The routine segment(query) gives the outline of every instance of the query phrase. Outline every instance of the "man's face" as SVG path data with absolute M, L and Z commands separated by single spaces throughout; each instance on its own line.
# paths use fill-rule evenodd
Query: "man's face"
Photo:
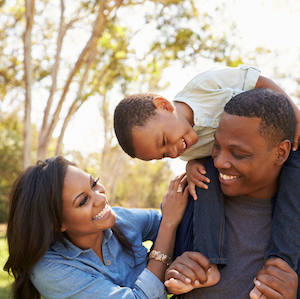
M 215 142 L 212 152 L 212 156 L 214 160 L 214 164 L 219 172 L 219 179 L 223 193 L 229 196 L 243 195 L 258 198 L 271 198 L 278 187 L 278 167 L 275 163 L 277 152 L 277 146 L 271 150 L 268 150 L 266 141 L 259 135 L 258 131 L 261 120 L 260 118 L 250 118 L 231 115 L 223 112 L 218 129 L 215 134 Z
M 160 159 L 167 157 L 175 158 L 183 154 L 186 149 L 189 148 L 198 141 L 198 137 L 193 128 L 185 118 L 179 118 L 174 111 L 162 110 L 156 110 L 156 117 L 152 117 L 143 127 L 135 127 L 132 132 L 132 138 L 136 156 L 139 159 L 148 161 L 154 159 Z

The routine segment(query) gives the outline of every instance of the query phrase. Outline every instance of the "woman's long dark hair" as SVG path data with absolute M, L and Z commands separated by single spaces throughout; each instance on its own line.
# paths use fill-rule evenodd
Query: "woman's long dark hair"
M 30 276 L 32 268 L 45 253 L 54 242 L 59 241 L 65 244 L 65 239 L 61 231 L 62 221 L 62 192 L 67 166 L 73 164 L 60 156 L 42 161 L 38 161 L 36 165 L 29 167 L 23 171 L 14 183 L 10 195 L 10 207 L 7 230 L 7 237 L 9 249 L 9 257 L 4 267 L 4 269 L 14 276 L 13 293 L 14 298 L 34 299 L 41 298 L 41 296 L 30 281 Z
M 7 230 L 7 236 L 9 251 L 9 257 L 3 269 L 14 276 L 15 281 L 13 285 L 13 298 L 18 299 L 39 299 L 42 297 L 30 281 L 30 277 L 33 266 L 41 259 L 51 245 L 57 242 L 62 242 L 66 247 L 65 234 L 61 232 L 61 228 L 63 219 L 62 204 L 62 190 L 67 167 L 74 164 L 60 156 L 42 161 L 38 161 L 36 165 L 29 167 L 23 171 L 14 183 L 10 195 L 10 206 Z M 113 229 L 124 249 L 133 252 L 130 244 L 118 229 Z

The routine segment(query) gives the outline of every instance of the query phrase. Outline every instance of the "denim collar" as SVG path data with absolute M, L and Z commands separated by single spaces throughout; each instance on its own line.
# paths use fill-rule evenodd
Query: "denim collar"
M 92 249 L 91 248 L 84 250 L 81 249 L 75 245 L 70 241 L 67 239 L 65 239 L 66 243 L 67 243 L 67 247 L 64 246 L 61 242 L 57 242 L 51 246 L 51 249 L 62 256 L 68 259 L 72 259 L 77 258 L 80 254 L 85 253 L 92 251 Z M 104 238 L 102 244 L 103 245 L 107 243 L 113 234 L 112 229 L 108 229 L 104 231 Z

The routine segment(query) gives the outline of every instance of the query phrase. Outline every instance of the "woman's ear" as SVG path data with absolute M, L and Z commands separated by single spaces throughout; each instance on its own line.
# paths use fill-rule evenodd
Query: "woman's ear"
M 65 232 L 66 230 L 66 228 L 62 223 L 61 232 Z
M 162 97 L 158 97 L 153 100 L 153 103 L 156 108 L 156 109 L 161 110 L 165 110 L 171 112 L 173 112 L 174 108 L 173 104 L 169 101 L 166 99 Z
M 291 143 L 289 140 L 285 140 L 281 142 L 280 142 L 278 146 L 277 145 L 276 159 L 275 163 L 280 166 L 281 165 L 288 159 L 290 153 L 291 147 Z

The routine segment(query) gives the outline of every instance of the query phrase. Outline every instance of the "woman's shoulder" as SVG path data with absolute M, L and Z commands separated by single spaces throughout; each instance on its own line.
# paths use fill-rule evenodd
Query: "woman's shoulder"
M 133 221 L 131 222 L 146 220 L 153 218 L 157 218 L 160 219 L 161 215 L 159 211 L 158 210 L 146 209 L 130 208 L 116 207 L 111 208 L 113 209 L 116 214 L 119 221 Z
M 132 209 L 128 209 L 120 207 L 114 207 L 113 209 L 117 215 L 116 224 L 123 232 L 129 232 L 137 234 L 142 234 L 143 236 L 147 236 L 153 232 L 157 232 L 161 219 L 161 213 L 157 210 L 138 209 L 134 208 Z

